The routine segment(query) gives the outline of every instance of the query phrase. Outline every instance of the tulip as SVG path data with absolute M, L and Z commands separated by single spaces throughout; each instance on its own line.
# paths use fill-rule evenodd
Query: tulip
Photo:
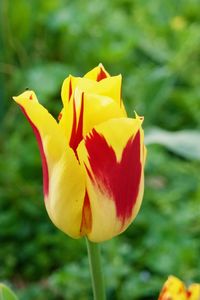
M 169 277 L 165 283 L 161 292 L 158 300 L 200 300 L 200 284 L 196 284 L 194 283 L 189 286 L 187 290 L 183 282 L 177 278 L 173 276 L 169 276 Z
M 137 115 L 133 118 L 128 118 L 121 98 L 121 75 L 111 77 L 101 64 L 86 74 L 83 78 L 70 76 L 65 79 L 62 87 L 61 94 L 63 106 L 57 120 L 40 104 L 34 92 L 29 90 L 14 98 L 32 127 L 38 143 L 41 157 L 43 172 L 43 187 L 45 204 L 49 217 L 58 228 L 73 238 L 85 236 L 92 242 L 100 242 L 110 239 L 124 231 L 137 215 L 143 198 L 144 182 L 144 167 L 146 152 L 144 144 L 144 136 L 142 126 L 143 118 Z

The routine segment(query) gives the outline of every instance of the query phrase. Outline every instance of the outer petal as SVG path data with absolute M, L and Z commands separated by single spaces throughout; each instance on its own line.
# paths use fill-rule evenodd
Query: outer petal
M 169 300 L 167 299 L 174 300 L 184 300 L 188 299 L 186 296 L 186 290 L 184 285 L 182 281 L 177 278 L 173 276 L 169 276 L 169 277 L 165 283 L 161 292 L 158 300 Z
M 200 300 L 200 284 L 191 284 L 188 289 L 187 294 L 187 298 L 190 300 Z
M 90 229 L 87 233 L 90 240 L 96 242 L 107 240 L 124 231 L 137 214 L 140 207 L 143 195 L 144 184 L 143 171 L 145 157 L 143 139 L 143 132 L 141 128 L 142 120 L 138 117 L 135 119 L 122 118 L 118 119 L 112 119 L 95 127 L 91 132 L 81 143 L 78 148 L 78 156 L 85 169 L 87 181 L 87 189 L 90 205 L 91 220 Z
M 39 104 L 33 91 L 28 91 L 15 98 L 14 99 L 20 106 L 32 127 L 37 139 L 43 164 L 44 189 L 45 203 L 48 213 L 51 219 L 56 226 L 69 235 L 73 237 L 79 237 L 81 234 L 82 212 L 85 193 L 85 189 L 84 176 L 81 168 L 72 150 L 66 146 L 63 133 L 55 120 L 42 105 Z

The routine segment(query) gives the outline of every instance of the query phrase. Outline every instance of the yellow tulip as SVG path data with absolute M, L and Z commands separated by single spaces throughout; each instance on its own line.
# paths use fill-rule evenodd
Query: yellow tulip
M 143 196 L 144 184 L 144 165 L 146 152 L 145 148 L 143 131 L 141 127 L 143 119 L 142 117 L 128 118 L 121 99 L 121 75 L 115 76 L 110 76 L 101 64 L 86 74 L 83 78 L 70 76 L 64 80 L 61 93 L 63 108 L 57 120 L 39 103 L 34 91 L 26 91 L 13 99 L 17 102 L 33 129 L 39 146 L 43 169 L 43 185 L 45 204 L 48 214 L 54 224 L 60 229 L 73 238 L 78 238 L 86 235 L 92 242 L 99 242 L 110 239 L 124 231 L 136 216 L 140 207 Z
M 161 292 L 158 300 L 200 300 L 200 284 L 191 284 L 187 290 L 183 282 L 177 278 L 173 276 L 169 276 L 169 277 L 165 283 Z

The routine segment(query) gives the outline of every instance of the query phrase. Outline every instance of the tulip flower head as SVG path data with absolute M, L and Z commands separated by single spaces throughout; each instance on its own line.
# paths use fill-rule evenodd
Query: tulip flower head
M 49 216 L 54 224 L 60 229 L 73 238 L 81 237 L 86 235 L 92 242 L 99 242 L 110 239 L 124 231 L 136 216 L 139 210 L 143 196 L 144 184 L 144 167 L 146 152 L 142 127 L 143 118 L 136 115 L 135 118 L 128 118 L 121 99 L 121 75 L 111 77 L 101 64 L 86 74 L 83 78 L 70 76 L 65 79 L 62 87 L 61 94 L 63 106 L 57 120 L 39 103 L 34 91 L 26 91 L 14 99 L 18 104 L 32 127 L 38 143 L 42 162 L 43 174 L 43 186 L 45 205 Z
M 200 300 L 200 284 L 191 284 L 187 290 L 183 282 L 177 278 L 173 276 L 169 276 L 169 277 L 165 283 L 161 292 L 158 300 Z

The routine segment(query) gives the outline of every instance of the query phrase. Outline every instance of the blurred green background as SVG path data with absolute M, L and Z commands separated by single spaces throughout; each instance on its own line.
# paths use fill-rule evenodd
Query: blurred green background
M 158 133 L 157 144 L 149 142 L 146 169 L 146 182 L 145 195 L 141 211 L 135 221 L 124 234 L 102 245 L 108 300 L 144 300 L 157 299 L 160 288 L 169 274 L 177 275 L 188 283 L 192 281 L 200 282 L 200 148 L 198 148 L 200 123 L 200 0 L 194 0 L 109 0 L 94 1 L 34 0 L 1 0 L 0 6 L 0 152 L 0 281 L 7 283 L 15 290 L 21 300 L 51 300 L 88 300 L 92 298 L 85 244 L 83 239 L 74 241 L 57 230 L 48 219 L 43 202 L 41 164 L 36 142 L 30 127 L 10 97 L 21 93 L 27 87 L 35 90 L 41 102 L 56 116 L 61 108 L 60 90 L 63 79 L 69 74 L 82 75 L 101 61 L 111 74 L 123 73 L 123 96 L 128 113 L 132 115 L 134 110 L 145 117 L 145 135 Z M 159 128 L 172 132 L 184 130 L 181 144 L 176 136 L 157 129 Z M 158 143 L 165 138 L 164 146 Z

